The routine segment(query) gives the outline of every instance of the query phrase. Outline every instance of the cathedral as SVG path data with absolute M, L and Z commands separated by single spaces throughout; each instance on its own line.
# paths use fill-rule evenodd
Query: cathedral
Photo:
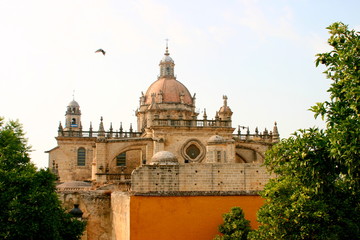
M 174 216 L 178 213 L 177 220 L 188 217 L 184 215 L 184 211 L 192 201 L 210 205 L 219 200 L 223 206 L 244 202 L 243 208 L 247 208 L 248 201 L 259 201 L 258 205 L 262 204 L 258 197 L 257 192 L 262 189 L 269 177 L 261 165 L 264 160 L 265 151 L 280 140 L 276 122 L 271 131 L 265 129 L 262 133 L 256 128 L 254 134 L 246 127 L 233 127 L 232 118 L 233 113 L 227 102 L 227 95 L 223 96 L 222 103 L 215 115 L 209 119 L 205 110 L 201 117 L 196 110 L 196 94 L 191 94 L 187 87 L 177 80 L 174 71 L 175 64 L 166 45 L 165 53 L 159 64 L 160 72 L 158 77 L 140 96 L 139 106 L 136 111 L 137 123 L 136 131 L 131 125 L 129 130 L 114 129 L 112 125 L 104 126 L 102 117 L 96 130 L 91 124 L 88 130 L 83 129 L 80 105 L 73 99 L 66 108 L 64 125 L 60 122 L 56 139 L 58 145 L 49 151 L 49 167 L 58 177 L 58 191 L 65 206 L 71 209 L 74 204 L 79 205 L 88 223 L 87 230 L 82 239 L 110 239 L 181 239 L 171 234 L 168 226 L 169 233 L 159 233 L 159 229 L 148 229 L 148 225 L 154 224 L 151 218 L 146 219 L 147 215 L 162 214 L 163 206 L 176 207 L 172 211 Z M 206 231 L 197 235 L 182 233 L 188 239 L 209 239 L 209 236 L 199 237 L 210 232 Z M 192 234 L 205 227 L 189 226 L 184 219 L 184 230 L 193 228 Z M 185 205 L 175 197 L 188 200 Z M 154 234 L 154 238 L 143 238 L 147 230 L 147 236 Z M 203 213 L 195 213 L 191 216 L 201 217 Z M 243 200 L 247 197 L 255 197 L 255 200 Z M 104 210 L 99 210 L 100 204 L 104 204 Z M 182 226 L 174 224 L 174 230 Z M 161 217 L 166 222 L 167 214 Z M 206 203 L 200 200 L 206 198 Z M 193 208 L 187 211 L 192 212 Z

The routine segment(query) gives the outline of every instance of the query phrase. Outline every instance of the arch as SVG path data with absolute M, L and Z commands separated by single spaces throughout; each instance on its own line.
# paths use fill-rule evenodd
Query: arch
M 245 159 L 241 154 L 236 152 L 235 155 L 236 153 L 236 158 L 235 159 L 236 163 L 247 163 Z
M 264 153 L 263 153 L 257 149 L 249 146 L 240 145 L 236 145 L 235 149 L 242 149 L 250 151 L 254 154 L 254 160 L 252 161 L 257 161 L 264 162 L 265 157 Z M 240 157 L 240 159 L 246 163 L 253 162 L 248 160 L 250 159 L 246 159 L 248 158 L 242 154 L 238 152 L 236 152 L 236 156 Z
M 85 166 L 86 164 L 86 152 L 85 148 L 81 147 L 77 150 L 77 166 Z
M 125 168 L 127 172 L 131 173 L 132 170 L 134 166 L 136 167 L 141 165 L 141 164 L 146 158 L 146 144 L 131 145 L 135 143 L 133 142 L 129 143 L 128 141 L 126 144 L 122 144 L 119 146 L 114 146 L 113 148 L 114 152 L 113 150 L 108 156 L 107 161 L 109 168 L 110 172 L 112 172 L 116 173 Z M 118 166 L 117 163 L 117 156 L 121 154 L 122 153 L 128 152 L 130 151 L 138 151 L 139 157 L 141 156 L 142 157 L 137 160 L 133 161 L 135 159 L 131 158 L 131 154 L 126 154 L 126 166 Z M 135 163 L 136 161 L 136 166 L 134 165 Z
M 145 153 L 146 145 L 134 145 L 128 144 L 125 146 L 120 147 L 122 148 L 117 148 L 117 150 L 110 154 L 109 153 L 108 161 L 109 165 L 116 165 L 116 161 L 115 163 L 113 162 L 117 160 L 116 159 L 116 157 L 120 154 L 124 152 L 132 151 L 133 150 L 137 150 L 142 152 Z

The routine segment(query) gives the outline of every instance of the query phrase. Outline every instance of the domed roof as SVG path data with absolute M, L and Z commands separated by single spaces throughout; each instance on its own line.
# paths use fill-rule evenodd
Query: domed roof
M 189 91 L 182 83 L 178 81 L 174 78 L 161 78 L 151 84 L 146 93 L 145 105 L 146 104 L 151 104 L 152 102 L 151 93 L 155 93 L 157 97 L 159 93 L 162 94 L 162 102 L 165 103 L 181 103 L 181 94 L 183 97 L 183 103 L 191 105 L 193 105 L 193 101 Z
M 74 100 L 73 100 L 67 105 L 70 107 L 79 107 L 79 104 Z
M 225 139 L 222 137 L 218 135 L 214 135 L 210 137 L 207 142 L 210 143 L 221 143 L 225 142 Z
M 178 164 L 178 162 L 177 158 L 173 153 L 166 151 L 160 151 L 153 155 L 150 162 L 151 165 L 155 165 L 159 164 L 160 165 L 173 165 Z
M 222 106 L 219 111 L 219 113 L 228 112 L 232 112 L 230 108 L 231 107 L 226 106 Z
M 164 55 L 164 56 L 161 61 L 162 62 L 169 62 L 174 63 L 174 60 L 168 55 Z
M 87 182 L 79 181 L 72 181 L 68 182 L 65 182 L 56 186 L 57 189 L 60 190 L 65 190 L 70 189 L 68 190 L 75 189 L 90 189 L 91 187 L 91 183 Z

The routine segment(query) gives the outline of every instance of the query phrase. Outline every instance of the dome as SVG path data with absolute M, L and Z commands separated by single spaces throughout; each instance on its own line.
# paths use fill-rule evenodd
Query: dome
M 69 182 L 65 182 L 56 186 L 57 189 L 60 190 L 69 190 L 90 189 L 91 187 L 91 183 L 87 182 L 79 181 L 71 181 Z
M 162 102 L 165 103 L 182 103 L 180 95 L 181 96 L 182 94 L 183 103 L 191 105 L 193 105 L 193 101 L 189 91 L 182 83 L 178 81 L 174 78 L 161 78 L 151 84 L 146 93 L 145 105 L 146 104 L 150 104 L 152 103 L 152 99 L 151 94 L 155 93 L 157 97 L 162 93 Z
M 178 164 L 178 162 L 177 158 L 173 153 L 166 151 L 160 151 L 153 155 L 150 162 L 151 165 L 174 165 Z
M 161 61 L 161 63 L 165 62 L 169 62 L 174 63 L 174 60 L 168 55 L 164 55 L 164 56 Z
M 224 100 L 223 106 L 220 108 L 219 113 L 223 113 L 232 115 L 232 112 L 230 108 L 227 103 L 228 98 L 225 94 L 223 97 L 223 102 Z
M 69 104 L 68 106 L 71 107 L 79 107 L 79 104 L 74 100 L 72 100 Z
M 230 108 L 231 107 L 226 106 L 222 106 L 219 111 L 219 113 L 230 112 L 232 112 Z
M 218 135 L 214 135 L 210 137 L 207 142 L 210 143 L 224 143 L 225 141 L 226 140 L 222 137 Z

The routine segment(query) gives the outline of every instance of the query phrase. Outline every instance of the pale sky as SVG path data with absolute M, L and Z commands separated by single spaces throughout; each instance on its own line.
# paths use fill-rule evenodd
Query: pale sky
M 223 0 L 184 0 L 180 1 L 152 0 L 64 0 L 60 1 L 42 0 L 0 0 L 0 45 L 2 49 L 0 57 L 0 115 L 8 119 L 18 119 L 23 124 L 29 143 L 33 147 L 32 160 L 39 167 L 47 167 L 48 155 L 43 152 L 56 146 L 55 138 L 60 120 L 64 126 L 66 107 L 73 97 L 73 90 L 81 109 L 83 129 L 88 130 L 91 121 L 96 131 L 102 115 L 107 131 L 111 121 L 114 128 L 118 129 L 121 121 L 125 130 L 129 130 L 130 122 L 136 130 L 136 118 L 134 114 L 139 105 L 139 96 L 156 80 L 159 73 L 159 62 L 165 52 L 165 39 L 169 39 L 170 56 L 174 59 L 176 78 L 187 87 L 192 95 L 196 93 L 196 108 L 200 110 L 199 120 L 205 107 L 210 120 L 223 104 L 222 95 L 228 95 L 228 104 L 233 112 L 233 126 L 249 126 L 253 134 L 255 128 L 272 130 L 275 120 L 282 138 L 288 137 L 297 129 L 325 125 L 319 120 L 314 120 L 313 113 L 307 110 L 317 102 L 327 100 L 327 92 L 330 82 L 322 73 L 324 68 L 315 68 L 315 54 L 331 50 L 327 45 L 328 34 L 326 27 L 336 21 L 341 21 L 353 29 L 360 30 L 359 0 Z M 94 53 L 99 47 L 107 51 L 106 56 Z

